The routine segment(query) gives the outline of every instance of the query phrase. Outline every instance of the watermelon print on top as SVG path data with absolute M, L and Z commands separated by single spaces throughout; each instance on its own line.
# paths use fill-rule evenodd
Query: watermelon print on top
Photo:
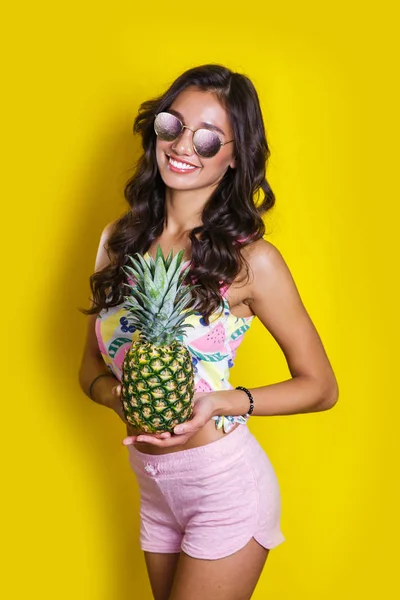
M 177 338 L 185 344 L 191 353 L 195 375 L 195 391 L 200 392 L 207 392 L 234 389 L 229 380 L 229 372 L 234 363 L 237 350 L 243 340 L 245 333 L 249 328 L 255 316 L 243 317 L 236 317 L 231 313 L 226 295 L 227 287 L 221 289 L 225 309 L 210 316 L 210 325 L 206 325 L 200 313 L 189 316 L 185 322 L 194 326 L 186 329 L 186 336 Z M 100 351 L 105 362 L 110 371 L 121 381 L 122 375 L 121 369 L 125 354 L 134 340 L 138 338 L 138 331 L 129 323 L 129 311 L 123 304 L 100 311 L 96 321 L 95 329 Z M 216 428 L 227 432 L 233 427 L 235 423 L 246 424 L 248 416 L 218 416 L 212 417 L 216 422 Z M 191 261 L 187 261 L 183 268 Z

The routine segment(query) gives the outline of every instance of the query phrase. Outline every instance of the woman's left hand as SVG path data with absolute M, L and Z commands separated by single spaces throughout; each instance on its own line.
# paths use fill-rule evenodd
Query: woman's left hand
M 216 405 L 216 393 L 210 392 L 195 392 L 193 399 L 194 406 L 192 417 L 187 421 L 175 427 L 172 435 L 168 432 L 153 434 L 144 433 L 136 436 L 129 436 L 123 439 L 123 445 L 130 445 L 139 442 L 144 442 L 152 444 L 159 447 L 171 447 L 184 444 L 208 422 L 215 413 Z

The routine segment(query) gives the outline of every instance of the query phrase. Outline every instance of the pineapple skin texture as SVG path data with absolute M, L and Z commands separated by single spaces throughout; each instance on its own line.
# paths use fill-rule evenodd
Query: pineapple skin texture
M 170 345 L 159 345 L 141 340 L 134 341 L 126 354 L 122 366 L 122 391 L 121 398 L 123 410 L 127 422 L 140 431 L 146 433 L 152 433 L 171 432 L 175 426 L 189 420 L 193 413 L 194 373 L 191 355 L 188 349 L 175 339 Z

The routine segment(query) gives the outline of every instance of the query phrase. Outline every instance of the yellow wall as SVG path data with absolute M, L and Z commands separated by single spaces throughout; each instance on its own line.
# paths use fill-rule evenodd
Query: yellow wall
M 397 426 L 399 417 L 398 368 L 398 298 L 395 293 L 398 273 L 398 110 L 395 17 L 386 0 L 371 8 L 366 2 L 281 2 L 246 5 L 222 5 L 208 0 L 198 3 L 155 3 L 71 1 L 62 5 L 42 1 L 20 3 L 3 17 L 2 167 L 3 243 L 3 373 L 2 452 L 3 551 L 0 596 L 9 599 L 106 600 L 151 599 L 138 540 L 138 492 L 122 446 L 123 426 L 113 414 L 89 401 L 78 389 L 77 374 L 85 332 L 85 317 L 76 309 L 89 301 L 88 281 L 102 227 L 124 209 L 122 190 L 139 148 L 130 131 L 139 103 L 161 91 L 180 71 L 200 63 L 219 62 L 250 75 L 260 93 L 272 154 L 268 177 L 277 197 L 276 209 L 268 219 L 269 239 L 279 247 L 288 262 L 303 299 L 322 338 L 339 381 L 341 398 L 335 410 L 319 414 L 251 420 L 251 428 L 268 452 L 280 480 L 283 502 L 282 528 L 288 541 L 272 552 L 253 598 L 318 600 L 396 598 L 399 521 Z M 289 376 L 283 355 L 271 336 L 256 322 L 239 352 L 232 382 L 253 386 L 276 382 Z

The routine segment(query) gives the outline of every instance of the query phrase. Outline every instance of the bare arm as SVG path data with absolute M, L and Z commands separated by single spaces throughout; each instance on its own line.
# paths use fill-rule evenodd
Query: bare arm
M 86 338 L 79 373 L 79 383 L 82 390 L 89 397 L 89 387 L 93 380 L 99 375 L 103 373 L 109 374 L 111 376 L 101 378 L 94 384 L 92 393 L 94 401 L 98 403 L 113 409 L 124 421 L 119 396 L 119 380 L 111 374 L 109 370 L 106 366 L 99 350 L 97 338 L 95 332 L 95 325 L 97 314 L 87 316 L 88 320 Z M 105 245 L 112 230 L 113 222 L 111 222 L 105 228 L 102 233 L 96 258 L 95 265 L 95 271 L 100 270 L 109 263 L 109 258 L 105 249 Z
M 338 384 L 320 338 L 303 304 L 289 269 L 278 249 L 270 243 L 262 240 L 255 245 L 248 259 L 254 275 L 251 287 L 251 308 L 278 343 L 285 356 L 292 378 L 284 381 L 250 390 L 254 399 L 254 415 L 283 415 L 322 411 L 334 406 L 338 398 Z M 216 404 L 215 415 L 234 415 L 246 413 L 249 407 L 249 401 L 243 391 L 229 391 L 215 394 Z

